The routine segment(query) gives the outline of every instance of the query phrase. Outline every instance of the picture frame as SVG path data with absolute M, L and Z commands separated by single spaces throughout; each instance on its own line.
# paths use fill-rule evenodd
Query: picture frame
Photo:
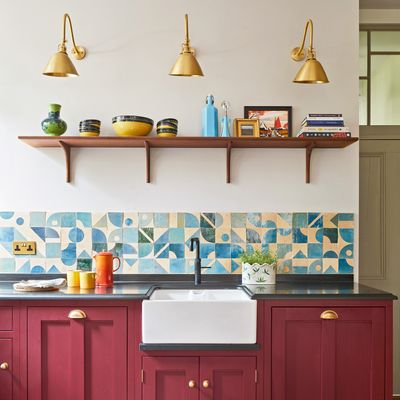
M 283 138 L 292 136 L 292 106 L 244 106 L 244 118 L 249 119 L 258 119 L 260 127 L 260 138 L 267 138 L 278 137 Z
M 257 138 L 260 136 L 259 121 L 258 119 L 254 119 L 236 118 L 234 121 L 234 135 L 239 138 Z

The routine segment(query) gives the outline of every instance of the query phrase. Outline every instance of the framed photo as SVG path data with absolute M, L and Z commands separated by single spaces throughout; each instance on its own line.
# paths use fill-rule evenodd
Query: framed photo
M 292 137 L 292 106 L 244 106 L 244 114 L 245 118 L 259 120 L 260 130 L 260 137 Z
M 234 133 L 236 137 L 247 138 L 260 137 L 259 120 L 257 119 L 235 119 L 234 122 Z

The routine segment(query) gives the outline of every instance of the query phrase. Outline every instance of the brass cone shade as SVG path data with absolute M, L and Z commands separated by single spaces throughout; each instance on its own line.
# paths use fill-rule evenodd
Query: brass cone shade
M 64 77 L 79 76 L 77 71 L 71 60 L 65 51 L 59 51 L 54 54 L 51 58 L 44 71 L 43 74 L 47 76 L 60 77 Z
M 322 83 L 329 83 L 328 78 L 320 62 L 313 58 L 309 58 L 300 69 L 293 81 L 295 83 L 313 84 Z
M 191 52 L 187 52 L 183 51 L 179 56 L 175 64 L 171 70 L 169 74 L 175 76 L 203 76 L 202 70 L 196 58 Z

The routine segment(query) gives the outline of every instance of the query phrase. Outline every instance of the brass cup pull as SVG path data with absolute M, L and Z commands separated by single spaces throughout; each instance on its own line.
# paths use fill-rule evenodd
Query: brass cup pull
M 320 318 L 326 320 L 331 320 L 338 319 L 339 317 L 337 313 L 335 311 L 331 310 L 325 310 L 325 311 L 321 313 Z
M 203 388 L 208 388 L 210 387 L 210 383 L 209 380 L 204 380 L 202 384 Z
M 83 319 L 87 318 L 86 313 L 84 311 L 80 310 L 73 310 L 69 312 L 68 317 L 68 318 L 73 319 Z
M 190 380 L 188 383 L 188 387 L 191 388 L 191 389 L 196 387 L 196 381 L 194 380 Z
M 10 365 L 6 362 L 4 362 L 0 364 L 0 369 L 4 370 L 8 370 L 9 366 Z

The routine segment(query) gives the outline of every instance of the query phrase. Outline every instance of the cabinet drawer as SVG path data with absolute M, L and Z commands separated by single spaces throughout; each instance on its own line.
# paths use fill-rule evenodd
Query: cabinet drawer
M 13 330 L 13 308 L 11 307 L 0 307 L 0 331 L 9 331 Z

